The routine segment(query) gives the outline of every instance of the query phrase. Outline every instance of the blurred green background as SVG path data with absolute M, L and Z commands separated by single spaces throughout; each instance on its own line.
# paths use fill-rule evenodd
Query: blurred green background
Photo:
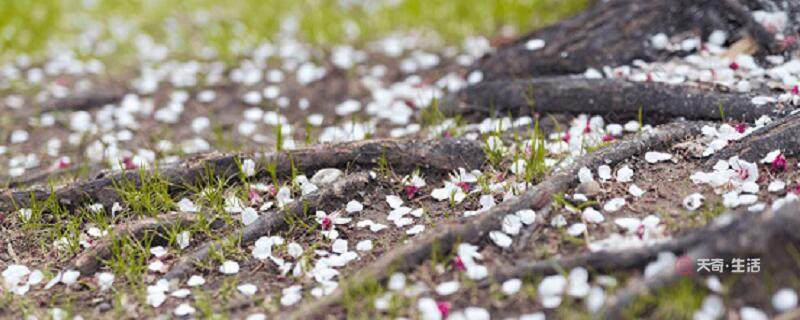
M 293 32 L 298 40 L 318 45 L 345 44 L 359 45 L 395 32 L 422 32 L 427 36 L 438 37 L 443 45 L 460 45 L 465 37 L 473 35 L 494 35 L 503 27 L 509 27 L 520 33 L 547 24 L 578 11 L 586 5 L 587 0 L 291 0 L 253 0 L 229 1 L 207 0 L 0 0 L 0 59 L 9 59 L 24 55 L 34 58 L 48 52 L 69 49 L 80 55 L 94 56 L 105 55 L 118 59 L 125 55 L 130 41 L 143 33 L 168 46 L 172 55 L 194 56 L 201 48 L 210 47 L 221 58 L 236 56 L 244 50 L 266 40 L 276 40 L 282 28 Z M 101 51 L 97 47 L 97 39 L 110 41 Z

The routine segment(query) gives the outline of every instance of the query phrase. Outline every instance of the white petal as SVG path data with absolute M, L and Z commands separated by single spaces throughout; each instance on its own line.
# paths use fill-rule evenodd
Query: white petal
M 798 296 L 796 292 L 792 289 L 788 288 L 783 288 L 778 291 L 773 295 L 772 300 L 772 304 L 775 309 L 780 312 L 785 312 L 796 308 L 798 304 Z
M 516 279 L 511 279 L 507 280 L 503 283 L 501 288 L 504 294 L 508 295 L 512 295 L 518 292 L 520 289 L 522 285 L 522 281 L 519 279 L 514 278 Z
M 364 207 L 363 206 L 361 202 L 354 200 L 352 200 L 347 203 L 346 207 L 346 211 L 349 213 L 353 213 L 362 211 Z
M 597 312 L 601 309 L 605 302 L 605 294 L 603 289 L 596 286 L 591 288 L 587 297 L 586 298 L 586 304 L 588 311 L 593 313 Z
M 167 252 L 167 250 L 162 246 L 154 246 L 156 247 L 151 247 L 149 251 L 152 254 L 157 258 L 164 256 Z
M 645 160 L 649 163 L 654 163 L 671 160 L 673 155 L 666 153 L 652 151 L 648 152 L 646 152 L 645 156 Z
M 420 233 L 424 231 L 425 227 L 424 225 L 416 225 L 406 231 L 406 234 L 411 235 L 415 235 Z
M 628 189 L 629 193 L 635 197 L 640 197 L 646 192 L 640 188 L 636 185 L 635 184 L 631 184 Z
M 529 225 L 535 222 L 536 216 L 536 215 L 535 211 L 528 209 L 524 209 L 526 210 L 521 210 L 516 212 L 515 214 L 519 217 L 521 222 L 526 225 Z
M 694 193 L 686 197 L 683 201 L 683 205 L 687 210 L 692 211 L 693 211 L 697 209 L 702 205 L 705 198 L 704 196 L 698 193 Z
M 525 48 L 530 51 L 534 51 L 538 50 L 542 48 L 546 45 L 545 41 L 541 39 L 529 39 L 525 44 Z
M 594 179 L 591 170 L 586 167 L 581 167 L 578 172 L 578 176 L 580 184 L 581 183 L 585 183 L 589 182 L 594 181 Z
M 251 284 L 247 283 L 249 284 L 244 284 L 237 286 L 237 290 L 246 296 L 251 296 L 255 294 L 257 290 L 257 288 L 255 285 Z
M 221 266 L 220 265 L 219 271 L 224 274 L 235 274 L 239 272 L 239 264 L 235 261 L 229 260 L 225 260 Z
M 574 223 L 567 229 L 567 233 L 571 236 L 576 237 L 581 235 L 585 232 L 587 228 L 585 224 L 581 223 Z
M 628 182 L 632 181 L 632 178 L 634 174 L 634 172 L 631 168 L 626 165 L 621 168 L 617 172 L 616 180 L 619 182 Z
M 614 220 L 615 224 L 630 232 L 635 232 L 641 225 L 641 220 L 637 218 L 618 218 Z
M 188 286 L 193 287 L 200 286 L 204 284 L 205 284 L 205 280 L 202 276 L 198 275 L 193 275 L 188 279 L 187 284 Z
M 774 193 L 780 192 L 784 190 L 786 183 L 782 180 L 773 180 L 768 186 L 768 191 Z
M 356 246 L 356 250 L 361 251 L 370 251 L 373 249 L 373 245 L 371 240 L 361 240 L 363 241 L 359 241 Z
M 490 320 L 490 314 L 486 309 L 478 307 L 468 307 L 464 309 L 464 315 L 466 319 L 473 320 Z
M 500 231 L 491 231 L 489 235 L 493 242 L 498 246 L 502 248 L 506 248 L 510 246 L 512 242 L 512 240 L 509 236 L 504 233 Z
M 502 223 L 502 231 L 510 235 L 517 235 L 522 227 L 522 223 L 520 217 L 516 215 L 509 214 L 504 217 Z
M 61 279 L 61 282 L 67 285 L 74 284 L 72 283 L 78 282 L 77 281 L 80 276 L 80 272 L 76 270 L 69 270 L 65 271 Z
M 174 314 L 177 316 L 184 316 L 192 314 L 193 314 L 197 311 L 192 306 L 186 303 L 183 303 L 179 305 L 174 309 Z
M 387 195 L 386 197 L 386 201 L 392 209 L 396 209 L 400 207 L 403 203 L 403 200 L 399 197 L 395 195 Z
M 582 215 L 585 220 L 590 223 L 600 223 L 604 221 L 604 217 L 602 213 L 598 211 L 591 207 L 587 207 L 589 208 L 584 209 Z
M 336 253 L 342 254 L 348 251 L 348 241 L 343 239 L 338 239 L 333 242 L 332 247 L 332 251 Z
M 459 283 L 456 281 L 448 281 L 450 282 L 446 282 L 439 284 L 436 288 L 437 295 L 438 294 L 442 296 L 446 296 L 454 293 L 458 291 L 459 287 Z
M 756 308 L 750 307 L 745 306 L 740 309 L 739 315 L 742 320 L 767 320 L 770 318 L 761 310 Z
M 626 204 L 626 200 L 623 198 L 613 198 L 605 203 L 603 207 L 604 210 L 608 212 L 614 212 L 619 210 Z
M 259 216 L 258 215 L 256 211 L 253 208 L 247 207 L 242 210 L 241 216 L 242 224 L 246 226 L 251 224 L 257 220 Z
M 601 165 L 598 169 L 598 175 L 601 180 L 610 180 L 612 177 L 611 172 L 611 168 L 607 165 Z

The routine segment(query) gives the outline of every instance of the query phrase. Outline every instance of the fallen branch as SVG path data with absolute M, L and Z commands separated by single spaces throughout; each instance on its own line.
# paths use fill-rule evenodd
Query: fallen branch
M 656 128 L 651 132 L 643 132 L 633 137 L 626 138 L 615 144 L 577 159 L 571 166 L 557 172 L 532 189 L 513 199 L 499 204 L 475 218 L 463 218 L 448 224 L 444 224 L 409 243 L 388 251 L 378 259 L 351 276 L 355 279 L 376 279 L 382 282 L 387 276 L 389 271 L 402 272 L 413 269 L 429 257 L 434 247 L 443 252 L 450 252 L 456 244 L 465 239 L 473 240 L 480 239 L 491 230 L 499 229 L 504 215 L 525 209 L 539 210 L 550 203 L 552 195 L 567 189 L 577 183 L 577 172 L 582 167 L 594 168 L 602 164 L 614 164 L 651 149 L 666 147 L 677 141 L 699 133 L 703 123 L 691 122 L 678 122 Z M 293 319 L 305 319 L 320 318 L 343 298 L 342 290 L 336 290 L 333 294 L 309 303 L 296 309 L 288 318 Z
M 352 174 L 328 187 L 324 187 L 318 191 L 305 196 L 282 209 L 262 214 L 257 220 L 243 229 L 241 233 L 229 236 L 228 240 L 240 240 L 239 246 L 245 246 L 253 242 L 262 236 L 276 233 L 286 227 L 286 219 L 291 216 L 304 218 L 313 213 L 315 209 L 338 202 L 345 202 L 352 199 L 352 194 L 365 189 L 370 179 L 368 174 L 364 172 Z M 197 263 L 206 259 L 213 251 L 221 249 L 221 243 L 217 241 L 209 241 L 191 253 L 181 258 L 170 270 L 165 276 L 166 279 L 174 279 L 183 277 L 195 268 Z
M 582 113 L 604 115 L 612 119 L 636 119 L 641 110 L 643 119 L 669 120 L 680 117 L 690 120 L 717 120 L 730 119 L 753 121 L 764 115 L 779 117 L 785 113 L 777 104 L 754 105 L 751 101 L 752 95 L 711 91 L 691 86 L 670 85 L 650 82 L 636 82 L 612 79 L 590 79 L 566 76 L 556 76 L 537 79 L 484 82 L 448 96 L 442 106 L 445 114 L 471 116 L 477 118 L 492 116 L 521 115 L 532 115 L 536 113 L 565 113 L 578 114 Z
M 144 176 L 157 174 L 170 184 L 170 194 L 184 191 L 186 187 L 199 183 L 210 173 L 227 181 L 239 174 L 239 162 L 244 159 L 254 159 L 261 169 L 257 173 L 257 178 L 268 178 L 267 165 L 273 165 L 278 177 L 289 176 L 293 169 L 305 173 L 325 168 L 346 168 L 352 165 L 364 167 L 376 167 L 382 158 L 400 172 L 407 172 L 419 167 L 450 171 L 460 168 L 476 168 L 484 162 L 484 155 L 479 142 L 460 139 L 443 139 L 427 141 L 388 139 L 372 140 L 331 144 L 325 144 L 308 148 L 280 152 L 225 155 L 208 155 L 204 158 L 195 159 L 184 164 L 158 170 L 145 170 Z M 55 190 L 56 197 L 62 204 L 73 207 L 90 202 L 102 203 L 107 208 L 122 200 L 115 187 L 115 183 L 130 182 L 137 186 L 141 185 L 141 173 L 137 171 L 128 171 L 85 182 L 77 183 Z M 0 213 L 30 206 L 31 198 L 42 201 L 50 197 L 51 191 L 43 189 L 34 189 L 25 191 L 8 191 L 0 197 Z

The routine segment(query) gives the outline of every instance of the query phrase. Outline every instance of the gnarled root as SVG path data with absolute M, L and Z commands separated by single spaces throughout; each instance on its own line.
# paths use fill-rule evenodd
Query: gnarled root
M 189 226 L 197 222 L 199 218 L 195 213 L 180 212 L 166 214 L 155 217 L 142 219 L 126 223 L 116 226 L 110 234 L 97 242 L 94 246 L 73 258 L 69 265 L 68 269 L 78 270 L 83 275 L 90 275 L 96 272 L 101 266 L 102 261 L 108 259 L 112 254 L 111 250 L 114 239 L 114 237 L 129 236 L 137 240 L 142 239 L 146 234 L 151 233 L 158 234 L 175 227 L 181 228 Z M 212 225 L 218 225 L 220 223 L 212 223 Z
M 691 86 L 672 85 L 649 82 L 635 82 L 613 79 L 589 79 L 566 76 L 556 76 L 526 80 L 509 80 L 480 83 L 448 96 L 442 107 L 447 114 L 458 114 L 469 117 L 505 116 L 509 114 L 518 115 L 531 115 L 535 113 L 580 113 L 604 115 L 612 119 L 635 119 L 641 114 L 642 118 L 666 121 L 680 117 L 690 120 L 716 120 L 729 119 L 753 121 L 764 115 L 779 117 L 784 113 L 775 104 L 755 105 L 751 102 L 751 96 L 746 94 L 718 92 Z
M 229 239 L 240 239 L 240 245 L 246 245 L 253 242 L 258 238 L 281 230 L 286 227 L 286 218 L 291 216 L 302 217 L 307 216 L 309 211 L 332 202 L 344 202 L 354 193 L 365 189 L 369 182 L 369 175 L 364 172 L 352 174 L 328 187 L 324 187 L 318 191 L 305 196 L 282 209 L 265 213 L 254 222 L 244 228 L 241 234 L 231 235 Z M 219 242 L 209 241 L 191 253 L 181 258 L 164 277 L 168 279 L 173 279 L 182 277 L 195 268 L 196 263 L 205 260 L 213 250 L 217 250 L 222 246 Z
M 779 119 L 753 132 L 741 140 L 734 142 L 716 154 L 705 163 L 706 167 L 711 167 L 719 160 L 726 160 L 731 157 L 738 156 L 744 160 L 752 162 L 760 160 L 768 153 L 774 150 L 780 150 L 785 156 L 794 156 L 800 154 L 800 112 L 792 115 Z
M 732 214 L 726 218 L 732 220 L 714 232 L 704 235 L 702 240 L 687 250 L 686 254 L 678 258 L 692 263 L 688 265 L 678 264 L 664 270 L 642 282 L 635 283 L 623 290 L 608 301 L 608 306 L 605 311 L 605 317 L 609 319 L 619 318 L 624 309 L 639 296 L 657 291 L 698 270 L 685 268 L 695 268 L 694 262 L 702 258 L 722 258 L 759 256 L 770 253 L 776 248 L 783 248 L 788 243 L 800 243 L 800 235 L 796 232 L 800 226 L 800 203 L 794 202 L 786 205 L 776 211 L 768 210 L 760 213 Z
M 449 252 L 456 244 L 464 239 L 478 239 L 492 230 L 499 229 L 504 216 L 520 210 L 531 208 L 537 210 L 546 206 L 551 200 L 552 195 L 567 189 L 577 183 L 577 172 L 582 166 L 593 168 L 603 164 L 613 164 L 648 150 L 665 146 L 699 133 L 703 123 L 691 122 L 679 122 L 655 128 L 652 132 L 643 132 L 633 137 L 627 138 L 615 144 L 580 158 L 567 168 L 554 174 L 532 189 L 513 199 L 499 204 L 473 219 L 464 218 L 452 223 L 442 225 L 412 242 L 390 251 L 352 276 L 356 279 L 371 279 L 384 280 L 388 275 L 389 270 L 403 272 L 412 269 L 429 257 L 434 247 L 444 252 Z M 340 302 L 343 296 L 341 290 L 337 290 L 333 294 L 299 307 L 295 312 L 287 317 L 293 319 L 302 319 L 319 318 L 331 307 Z
M 144 175 L 157 174 L 170 184 L 170 194 L 184 191 L 186 186 L 198 184 L 210 173 L 227 181 L 240 173 L 239 164 L 243 159 L 255 159 L 262 169 L 257 173 L 257 177 L 268 177 L 268 171 L 262 168 L 273 166 L 278 176 L 288 176 L 294 169 L 304 173 L 326 168 L 345 168 L 349 166 L 374 167 L 383 159 L 399 171 L 409 171 L 419 167 L 451 171 L 460 167 L 475 168 L 482 164 L 485 158 L 479 142 L 460 139 L 443 139 L 426 141 L 390 139 L 378 139 L 363 141 L 321 145 L 309 148 L 262 154 L 209 155 L 180 165 L 154 170 L 147 170 Z M 63 205 L 74 206 L 89 202 L 101 203 L 108 208 L 122 199 L 115 188 L 116 183 L 129 182 L 138 186 L 142 184 L 142 173 L 134 171 L 128 171 L 89 181 L 74 184 L 55 190 L 55 196 Z M 26 191 L 8 191 L 0 197 L 0 211 L 9 211 L 30 206 L 31 198 L 42 201 L 50 197 L 51 191 L 42 189 L 34 189 Z

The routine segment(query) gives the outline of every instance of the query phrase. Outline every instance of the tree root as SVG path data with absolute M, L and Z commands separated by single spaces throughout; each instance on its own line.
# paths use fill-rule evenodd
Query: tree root
M 684 236 L 661 243 L 634 249 L 630 249 L 622 251 L 601 251 L 582 254 L 574 256 L 543 261 L 522 261 L 511 267 L 499 269 L 488 277 L 494 282 L 500 282 L 514 278 L 521 278 L 527 275 L 536 274 L 554 274 L 577 267 L 584 267 L 591 270 L 602 271 L 618 271 L 622 269 L 629 269 L 638 268 L 646 265 L 661 252 L 682 252 L 706 238 L 702 235 L 708 230 L 702 230 L 702 232 L 691 232 Z
M 8 182 L 8 188 L 19 188 L 27 186 L 38 185 L 50 182 L 51 180 L 56 181 L 60 179 L 76 179 L 80 176 L 86 175 L 89 176 L 98 176 L 102 174 L 103 166 L 98 164 L 92 164 L 85 167 L 83 166 L 73 166 L 68 168 L 46 171 L 20 177 L 20 178 L 12 180 Z
M 704 235 L 702 240 L 691 246 L 681 258 L 692 263 L 688 265 L 677 264 L 654 275 L 642 282 L 634 283 L 610 299 L 605 310 L 605 319 L 616 319 L 621 316 L 625 308 L 640 296 L 652 293 L 696 272 L 695 262 L 702 258 L 723 258 L 760 256 L 771 252 L 776 248 L 784 247 L 788 243 L 800 243 L 800 236 L 796 233 L 800 225 L 800 203 L 795 202 L 786 205 L 776 211 L 769 210 L 759 213 L 731 214 L 733 220 L 716 231 Z M 695 268 L 689 270 L 685 268 Z
M 241 233 L 230 236 L 229 240 L 239 239 L 241 246 L 245 246 L 263 236 L 277 232 L 286 227 L 286 218 L 292 216 L 303 218 L 309 215 L 314 209 L 337 202 L 344 202 L 353 198 L 348 196 L 365 189 L 370 181 L 369 175 L 365 172 L 352 174 L 328 187 L 324 187 L 318 191 L 307 195 L 292 203 L 282 210 L 271 211 L 263 214 L 253 223 L 245 227 Z M 195 268 L 196 263 L 205 260 L 214 250 L 218 250 L 222 246 L 219 242 L 209 241 L 191 253 L 181 258 L 170 270 L 165 276 L 166 279 L 174 279 L 183 277 Z
M 551 201 L 552 195 L 567 189 L 577 183 L 577 172 L 582 167 L 594 168 L 602 164 L 614 164 L 651 149 L 663 147 L 699 133 L 703 123 L 693 122 L 678 122 L 658 127 L 650 132 L 643 132 L 635 136 L 624 139 L 615 144 L 580 158 L 567 168 L 555 173 L 532 189 L 513 199 L 499 204 L 476 218 L 470 219 L 464 218 L 452 223 L 442 225 L 409 243 L 387 252 L 377 260 L 353 275 L 353 279 L 371 279 L 384 280 L 388 275 L 389 270 L 403 272 L 412 269 L 429 257 L 434 247 L 443 252 L 450 252 L 456 244 L 465 239 L 479 239 L 490 231 L 499 229 L 504 216 L 524 209 L 538 210 L 544 207 Z M 309 303 L 296 309 L 288 318 L 295 319 L 319 318 L 342 299 L 343 293 L 339 289 L 332 294 Z
M 126 93 L 122 88 L 116 87 L 107 87 L 105 88 L 99 88 L 86 92 L 71 96 L 56 99 L 43 103 L 40 108 L 41 112 L 67 111 L 87 110 L 102 107 L 107 104 L 116 103 L 123 99 Z
M 739 21 L 750 36 L 755 39 L 759 46 L 767 52 L 765 53 L 777 54 L 783 51 L 776 39 L 774 34 L 765 29 L 763 25 L 756 21 L 750 9 L 737 0 L 720 0 L 718 5 L 737 21 Z
M 604 115 L 612 119 L 636 119 L 640 111 L 643 119 L 669 120 L 680 117 L 690 120 L 715 120 L 730 119 L 753 121 L 764 115 L 780 117 L 783 113 L 780 107 L 774 104 L 768 104 L 757 106 L 751 102 L 751 96 L 746 94 L 728 93 L 706 90 L 696 87 L 671 85 L 649 82 L 636 82 L 612 79 L 591 79 L 563 76 L 557 76 L 538 79 L 485 82 L 465 89 L 447 97 L 442 107 L 446 114 L 457 114 L 479 118 L 488 116 L 525 115 L 532 115 L 536 113 L 582 113 Z
M 184 164 L 159 170 L 147 170 L 144 176 L 156 174 L 170 184 L 170 193 L 174 194 L 185 190 L 186 186 L 194 185 L 206 178 L 209 173 L 228 181 L 240 173 L 239 164 L 242 159 L 254 159 L 261 169 L 257 173 L 257 178 L 269 178 L 269 172 L 263 168 L 272 165 L 278 176 L 288 176 L 294 170 L 306 173 L 325 168 L 345 168 L 352 165 L 366 167 L 374 167 L 384 160 L 400 172 L 410 171 L 418 167 L 431 168 L 447 171 L 455 170 L 460 167 L 469 168 L 477 168 L 484 162 L 484 155 L 479 142 L 460 139 L 443 139 L 427 141 L 388 139 L 378 139 L 363 141 L 321 145 L 309 148 L 262 154 L 208 155 L 204 158 L 196 159 Z M 61 204 L 73 207 L 90 202 L 101 203 L 108 208 L 122 199 L 115 188 L 115 184 L 122 182 L 131 182 L 138 187 L 142 185 L 142 173 L 135 171 L 128 171 L 89 181 L 66 186 L 55 191 L 55 195 Z M 29 207 L 32 198 L 42 202 L 51 195 L 51 191 L 42 189 L 34 189 L 26 191 L 7 191 L 4 195 L 0 195 L 0 212 Z
M 736 142 L 720 151 L 711 158 L 705 164 L 706 167 L 711 167 L 719 160 L 728 159 L 734 156 L 738 156 L 743 159 L 751 162 L 760 160 L 768 153 L 774 150 L 781 150 L 784 155 L 789 156 L 794 156 L 800 154 L 800 113 L 797 113 L 777 120 L 755 131 L 741 140 Z
M 661 32 L 669 35 L 698 34 L 705 36 L 715 30 L 722 30 L 734 35 L 738 29 L 744 29 L 767 53 L 776 53 L 778 49 L 774 36 L 754 20 L 749 9 L 735 1 L 655 0 L 651 1 L 611 0 L 607 1 L 597 1 L 583 12 L 573 17 L 533 32 L 481 59 L 471 70 L 481 70 L 486 81 L 581 73 L 590 67 L 600 69 L 605 66 L 615 66 L 629 63 L 637 59 L 648 61 L 662 60 L 672 53 L 654 48 L 649 38 Z M 545 47 L 533 51 L 526 49 L 526 43 L 532 39 L 545 40 Z
M 111 251 L 114 237 L 125 236 L 129 236 L 137 240 L 141 240 L 145 235 L 152 232 L 158 234 L 175 227 L 187 227 L 199 221 L 198 215 L 194 213 L 171 213 L 149 218 L 142 219 L 126 223 L 116 226 L 110 234 L 99 241 L 92 247 L 88 250 L 84 251 L 71 260 L 68 269 L 78 270 L 84 276 L 94 274 L 101 266 L 102 261 L 111 257 Z M 220 223 L 212 223 L 212 227 L 214 226 L 218 227 Z

